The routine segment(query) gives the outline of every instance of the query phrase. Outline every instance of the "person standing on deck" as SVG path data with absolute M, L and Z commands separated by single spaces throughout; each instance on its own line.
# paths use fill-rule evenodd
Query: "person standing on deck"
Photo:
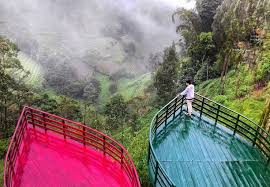
M 194 85 L 193 85 L 191 80 L 187 80 L 186 83 L 187 86 L 185 90 L 178 95 L 178 96 L 180 95 L 185 96 L 188 110 L 188 114 L 186 115 L 189 115 L 191 118 L 192 112 L 192 104 L 194 97 Z

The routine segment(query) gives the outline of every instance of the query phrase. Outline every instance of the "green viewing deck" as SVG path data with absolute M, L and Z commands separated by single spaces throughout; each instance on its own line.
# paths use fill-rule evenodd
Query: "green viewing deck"
M 266 165 L 266 160 L 260 151 L 241 138 L 233 137 L 226 129 L 220 128 L 215 128 L 204 121 L 194 117 L 191 119 L 182 115 L 170 122 L 167 129 L 159 135 L 153 140 L 153 147 L 158 159 L 168 175 L 173 181 L 177 187 L 188 186 L 188 187 L 195 186 L 211 186 L 215 187 L 220 186 L 242 186 L 246 187 L 251 186 L 257 187 L 262 186 L 270 186 L 270 167 Z
M 191 187 L 195 186 L 202 187 L 270 187 L 270 133 L 255 123 L 244 116 L 223 106 L 209 99 L 197 94 L 193 102 L 194 112 L 192 119 L 185 115 L 186 107 L 184 97 L 176 97 L 159 111 L 153 119 L 150 130 L 148 159 L 149 171 L 150 176 L 153 186 L 164 187 Z

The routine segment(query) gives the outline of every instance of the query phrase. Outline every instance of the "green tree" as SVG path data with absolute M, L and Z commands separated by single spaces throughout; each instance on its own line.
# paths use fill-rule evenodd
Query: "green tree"
M 158 69 L 155 75 L 154 76 L 154 85 L 156 89 L 157 95 L 157 99 L 159 104 L 163 104 L 167 102 L 171 99 L 176 95 L 176 91 L 177 73 L 177 62 L 178 60 L 175 47 L 173 44 L 172 46 L 165 50 L 163 58 L 163 62 Z
M 98 80 L 94 79 L 92 79 L 85 87 L 83 91 L 84 91 L 83 96 L 83 98 L 89 101 L 90 103 L 95 104 L 97 103 L 101 90 L 100 84 Z
M 202 24 L 202 28 L 203 32 L 209 32 L 213 29 L 211 27 L 214 20 L 214 17 L 216 13 L 217 8 L 219 7 L 224 0 L 196 0 L 196 8 L 198 12 L 198 14 L 201 20 Z
M 172 17 L 173 22 L 177 24 L 177 26 L 176 31 L 180 34 L 182 39 L 180 39 L 180 45 L 182 45 L 186 49 L 190 47 L 196 39 L 196 36 L 200 33 L 202 29 L 201 20 L 196 11 L 194 10 L 188 10 L 184 8 L 181 8 L 176 10 Z M 180 21 L 177 22 L 176 19 L 177 17 Z
M 215 51 L 215 47 L 213 39 L 213 33 L 209 32 L 207 33 L 203 32 L 199 34 L 196 41 L 188 50 L 190 55 L 192 56 L 194 62 L 198 63 L 200 63 L 195 65 L 199 67 L 201 67 L 200 68 L 196 76 L 196 78 L 199 82 L 207 80 L 211 77 L 209 74 L 209 65 L 212 65 L 212 63 L 214 59 Z
M 0 137 L 9 137 L 16 123 L 17 118 L 21 109 L 23 105 L 28 103 L 32 97 L 32 93 L 25 84 L 25 81 L 30 72 L 25 71 L 19 60 L 17 59 L 18 49 L 15 44 L 12 43 L 8 40 L 0 37 L 0 97 L 0 132 L 1 130 Z
M 105 105 L 105 109 L 106 121 L 109 129 L 117 129 L 119 126 L 124 124 L 128 115 L 128 108 L 127 104 L 124 100 L 123 96 L 119 95 L 116 95 L 111 98 L 111 100 Z
M 82 121 L 82 114 L 80 108 L 80 106 L 78 102 L 72 99 L 68 98 L 64 96 L 61 96 L 57 106 L 57 113 L 61 116 L 68 119 L 78 121 Z
M 48 94 L 44 93 L 46 94 L 36 95 L 33 99 L 32 105 L 35 107 L 39 108 L 44 111 L 54 114 L 57 114 L 57 109 L 58 105 L 56 100 L 51 97 Z
M 132 129 L 132 133 L 134 137 L 135 133 L 138 129 L 139 120 L 138 120 L 139 118 L 137 113 L 133 112 L 134 113 L 130 113 L 128 119 L 128 123 L 131 127 Z

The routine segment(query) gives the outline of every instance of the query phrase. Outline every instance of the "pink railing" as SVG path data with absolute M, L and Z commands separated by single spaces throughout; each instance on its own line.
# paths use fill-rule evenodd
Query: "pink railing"
M 33 128 L 38 127 L 47 131 L 53 132 L 63 136 L 63 140 L 69 138 L 81 143 L 86 146 L 90 146 L 102 152 L 118 162 L 129 178 L 133 187 L 140 187 L 140 183 L 138 175 L 136 169 L 132 160 L 129 154 L 125 148 L 120 144 L 114 140 L 110 137 L 96 130 L 77 122 L 65 119 L 55 115 L 51 114 L 35 109 L 28 107 L 24 107 L 19 119 L 15 130 L 10 143 L 6 157 L 5 161 L 4 180 L 4 187 L 13 187 L 13 178 L 14 174 L 19 151 L 25 132 L 27 125 L 32 125 Z

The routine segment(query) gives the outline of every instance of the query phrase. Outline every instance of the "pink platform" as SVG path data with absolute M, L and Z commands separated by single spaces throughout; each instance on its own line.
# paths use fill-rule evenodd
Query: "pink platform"
M 119 143 L 107 136 L 95 130 L 73 121 L 67 120 L 54 115 L 27 107 L 25 107 L 19 120 L 15 131 L 11 141 L 5 162 L 4 181 L 4 187 L 140 187 L 138 176 L 132 160 L 125 149 Z
M 43 130 L 35 128 L 27 128 L 26 135 L 23 141 L 21 153 L 18 159 L 16 166 L 18 172 L 16 175 L 14 182 L 14 186 L 19 187 L 42 187 L 46 186 L 55 187 L 73 186 L 88 187 L 104 187 L 102 186 L 115 187 L 117 186 L 126 187 L 132 186 L 127 175 L 123 171 L 120 164 L 118 162 L 114 161 L 108 156 L 104 156 L 101 152 L 97 151 L 92 148 L 86 147 L 72 140 L 63 141 L 63 138 L 50 132 L 45 134 Z

